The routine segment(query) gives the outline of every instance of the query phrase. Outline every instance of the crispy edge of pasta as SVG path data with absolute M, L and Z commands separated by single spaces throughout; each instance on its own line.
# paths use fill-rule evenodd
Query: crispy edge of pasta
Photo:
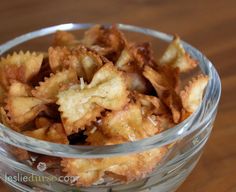
M 76 90 L 71 89 L 73 90 L 67 90 L 63 92 L 59 93 L 58 98 L 57 104 L 60 106 L 59 110 L 61 113 L 61 119 L 65 128 L 67 135 L 78 132 L 80 130 L 86 129 L 85 128 L 85 126 L 91 124 L 91 122 L 95 121 L 97 117 L 101 116 L 101 112 L 103 111 L 103 108 L 95 104 L 91 103 L 88 104 L 82 109 L 79 108 L 83 106 L 80 106 L 81 102 L 77 99 L 76 94 L 77 94 Z M 80 116 L 80 110 L 82 110 L 83 112 L 82 116 Z M 68 103 L 69 99 L 72 100 Z M 67 113 L 68 111 L 69 109 L 69 113 Z M 70 113 L 72 112 L 73 114 Z
M 35 52 L 31 53 L 28 51 L 24 53 L 25 52 L 21 51 L 17 53 L 15 52 L 11 55 L 7 55 L 6 58 L 2 57 L 0 61 L 0 82 L 3 86 L 6 90 L 7 89 L 10 83 L 8 82 L 12 79 L 18 80 L 24 83 L 28 82 L 34 76 L 39 73 L 43 59 L 43 54 L 41 53 L 37 53 Z
M 106 113 L 105 117 L 101 118 L 103 123 L 101 127 L 102 132 L 107 136 L 111 138 L 116 138 L 119 140 L 123 140 L 123 142 L 135 141 L 146 137 L 146 133 L 142 124 L 143 120 L 141 111 L 141 107 L 139 104 L 133 103 L 129 103 L 122 109 L 109 112 Z
M 41 100 L 33 97 L 17 96 L 9 96 L 5 101 L 6 103 L 5 110 L 8 110 L 7 115 L 9 118 L 11 123 L 17 126 L 22 126 L 31 121 L 42 111 L 46 109 L 45 103 Z
M 71 54 L 69 49 L 66 47 L 60 47 L 56 46 L 58 47 L 49 47 L 48 49 L 48 53 L 49 65 L 52 71 L 52 72 L 56 73 L 56 71 L 61 70 L 62 70 L 63 66 L 62 67 L 62 62 L 67 59 L 70 54 Z
M 69 135 L 73 133 L 77 133 L 79 130 L 83 130 L 85 129 L 85 125 L 86 126 L 92 125 L 90 124 L 98 119 L 97 118 L 101 116 L 101 113 L 104 109 L 102 107 L 95 105 L 94 104 L 90 111 L 89 112 L 93 111 L 93 113 L 88 113 L 83 116 L 83 117 L 78 120 L 74 122 L 69 121 L 69 119 L 62 116 L 62 118 L 61 116 L 62 122 L 65 128 L 65 130 L 68 136 Z
M 155 89 L 159 97 L 170 109 L 172 113 L 173 119 L 175 123 L 178 123 L 181 117 L 181 113 L 182 105 L 181 100 L 179 96 L 176 92 L 175 90 L 176 88 L 176 82 L 174 81 L 176 78 L 177 77 L 172 77 L 174 78 L 170 81 L 167 81 L 167 75 L 169 74 L 168 69 L 168 68 L 165 67 L 164 69 L 161 68 L 159 72 L 155 70 L 151 67 L 149 66 L 145 66 L 144 69 L 143 75 L 149 80 Z M 173 73 L 178 73 L 178 70 L 173 69 Z M 167 69 L 167 73 L 166 70 Z
M 119 30 L 118 29 L 116 25 L 111 25 L 113 26 L 109 27 L 108 28 L 101 25 L 95 25 L 95 26 L 91 28 L 87 31 L 85 32 L 84 37 L 81 42 L 92 49 L 93 49 L 95 45 L 97 47 L 93 50 L 97 50 L 99 54 L 106 55 L 112 52 L 121 52 L 121 51 L 125 46 L 127 43 L 127 41 L 123 33 Z M 100 47 L 99 49 L 97 48 Z
M 175 36 L 171 43 L 169 45 L 166 50 L 162 56 L 159 61 L 160 65 L 168 65 L 172 67 L 178 67 L 181 73 L 182 72 L 187 72 L 191 70 L 196 67 L 198 63 L 197 60 L 193 59 L 185 50 L 183 46 L 180 41 L 180 38 L 177 36 Z
M 7 113 L 3 107 L 0 107 L 0 122 L 4 125 L 12 129 L 17 132 L 20 132 L 21 130 L 19 127 L 13 124 L 12 123 L 7 115 Z
M 149 112 L 154 113 L 157 115 L 168 113 L 166 107 L 158 97 L 144 94 L 137 92 L 135 92 L 133 93 L 135 98 L 136 102 L 139 102 L 141 104 L 141 108 L 142 106 L 148 108 Z
M 101 68 L 96 72 L 91 82 L 87 87 L 92 89 L 97 86 L 101 89 L 101 92 L 99 93 L 100 97 L 107 97 L 108 100 L 110 100 L 110 104 L 109 107 L 106 102 L 102 102 L 105 100 L 103 98 L 99 98 L 99 96 L 93 96 L 92 100 L 99 105 L 107 109 L 114 110 L 119 110 L 123 108 L 128 102 L 129 101 L 128 94 L 129 96 L 129 92 L 127 89 L 127 85 L 123 72 L 116 69 L 116 68 L 111 62 L 107 63 Z M 104 90 L 104 86 L 103 88 L 102 85 L 105 84 L 105 88 L 107 86 L 111 86 L 112 87 L 108 90 Z M 111 99 L 112 99 L 116 98 L 116 102 L 111 102 Z M 107 85 L 106 82 L 110 83 Z M 97 94 L 98 92 L 99 91 L 95 92 Z
M 33 96 L 46 101 L 47 102 L 56 102 L 57 98 L 57 95 L 61 86 L 68 84 L 74 84 L 78 83 L 77 75 L 75 71 L 71 69 L 67 70 L 59 71 L 54 74 L 52 73 L 48 79 L 47 76 L 44 80 L 44 82 L 40 82 L 39 85 L 40 86 L 35 87 L 31 92 Z
M 189 81 L 188 85 L 185 86 L 184 91 L 183 89 L 180 93 L 181 101 L 182 99 L 182 104 L 184 108 L 187 112 L 192 113 L 197 109 L 200 104 L 201 103 L 204 91 L 208 83 L 209 77 L 201 74 L 196 77 L 192 78 L 193 79 Z
M 81 45 L 80 45 L 72 49 L 71 56 L 70 55 L 67 62 L 66 60 L 64 64 L 69 65 L 77 71 L 77 75 L 85 79 L 85 81 L 90 82 L 92 79 L 95 73 L 102 67 L 104 58 L 95 52 Z M 75 59 L 75 63 L 74 61 Z
M 59 70 L 59 71 L 70 68 L 74 69 L 79 77 L 84 77 L 85 81 L 90 82 L 94 74 L 103 64 L 104 62 L 104 58 L 93 51 L 90 50 L 82 45 L 79 45 L 75 47 L 71 49 L 70 49 L 66 47 L 51 47 L 48 49 L 49 55 L 49 60 L 50 66 L 51 68 L 54 73 Z
M 171 127 L 173 124 L 169 116 L 163 116 L 167 114 L 162 112 L 158 113 L 154 113 L 153 109 L 147 109 L 148 112 L 144 112 L 141 102 L 138 98 L 135 103 L 130 103 L 125 106 L 122 110 L 116 111 L 107 112 L 105 116 L 101 118 L 102 124 L 100 127 L 101 131 L 109 138 L 115 138 L 121 141 L 120 143 L 125 142 L 130 142 L 138 140 L 152 136 L 167 128 Z M 159 106 L 156 107 L 160 107 L 160 102 L 156 100 L 153 102 L 159 102 L 154 104 Z M 147 99 L 153 99 L 152 97 Z

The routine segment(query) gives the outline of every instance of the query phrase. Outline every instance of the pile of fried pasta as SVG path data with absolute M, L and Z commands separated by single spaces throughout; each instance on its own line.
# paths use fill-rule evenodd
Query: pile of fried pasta
M 56 32 L 51 46 L 47 52 L 15 52 L 0 59 L 0 121 L 6 126 L 24 135 L 45 141 L 63 144 L 102 146 L 131 142 L 153 136 L 176 125 L 184 120 L 196 110 L 200 104 L 209 78 L 202 74 L 195 76 L 187 84 L 182 86 L 180 76 L 189 72 L 197 66 L 197 61 L 186 52 L 181 44 L 179 37 L 175 37 L 159 60 L 155 60 L 149 43 L 129 42 L 121 31 L 114 25 L 108 28 L 96 25 L 85 32 L 83 38 L 79 39 L 71 33 L 63 31 Z M 104 182 L 107 178 L 122 182 L 129 182 L 146 177 L 163 158 L 168 151 L 168 147 L 162 147 L 135 154 L 95 159 L 73 159 L 61 158 L 59 163 L 64 174 L 72 176 L 79 176 L 76 182 L 76 186 L 89 186 Z M 13 148 L 12 153 L 18 155 L 21 160 L 28 159 L 31 152 Z M 180 90 L 181 86 L 185 88 Z

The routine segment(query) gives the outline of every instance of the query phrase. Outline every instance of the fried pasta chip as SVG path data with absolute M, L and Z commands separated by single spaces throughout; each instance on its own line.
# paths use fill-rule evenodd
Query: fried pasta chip
M 138 93 L 135 93 L 135 98 L 137 103 L 140 103 L 141 107 L 142 114 L 146 119 L 143 123 L 148 125 L 146 127 L 158 126 L 160 132 L 174 126 L 174 122 L 173 122 L 171 114 L 170 115 L 167 109 L 160 99 L 154 96 L 151 96 Z M 151 122 L 151 126 L 150 124 Z
M 187 112 L 192 113 L 197 109 L 200 104 L 202 100 L 203 94 L 208 82 L 208 77 L 203 75 L 198 75 L 197 77 L 193 78 L 185 88 L 180 94 L 182 102 L 182 104 L 184 108 Z
M 20 81 L 13 80 L 12 79 L 11 84 L 8 91 L 8 96 L 32 96 L 31 93 L 32 87 L 27 84 L 19 82 Z
M 169 107 L 172 113 L 174 122 L 177 123 L 179 122 L 181 115 L 181 110 L 182 106 L 180 97 L 179 96 L 176 92 L 175 90 L 177 86 L 178 82 L 178 78 L 177 80 L 178 74 L 178 70 L 165 67 L 160 68 L 159 71 L 155 70 L 149 66 L 145 66 L 143 74 L 151 83 L 152 84 L 161 100 Z
M 159 61 L 160 64 L 163 65 L 168 65 L 175 68 L 176 67 L 178 67 L 181 73 L 182 72 L 186 72 L 196 67 L 197 65 L 197 61 L 191 58 L 191 57 L 184 49 L 180 41 L 180 39 L 179 37 L 175 37 L 164 53 Z
M 34 97 L 20 96 L 9 96 L 6 100 L 6 105 L 5 109 L 9 112 L 7 114 L 12 124 L 19 126 L 22 126 L 31 121 L 42 111 L 45 110 L 46 106 L 44 105 L 45 103 L 41 100 Z
M 15 80 L 12 80 L 7 94 L 6 94 L 8 98 L 11 97 L 26 97 L 31 96 L 31 89 L 33 88 L 28 85 Z M 21 129 L 10 120 L 7 114 L 7 113 L 4 108 L 1 108 L 1 117 L 2 121 L 1 122 L 5 125 L 10 127 L 16 131 L 19 132 Z
M 152 92 L 149 90 L 152 90 L 150 84 L 143 76 L 141 72 L 134 72 L 132 73 L 125 73 L 124 75 L 126 79 L 127 86 L 130 91 L 137 91 L 141 93 L 147 93 Z
M 49 64 L 52 71 L 52 72 L 57 73 L 55 72 L 60 71 L 64 69 L 65 68 L 69 68 L 69 66 L 64 66 L 64 61 L 67 60 L 71 53 L 69 48 L 65 47 L 49 47 L 48 52 L 49 58 Z
M 102 26 L 100 25 L 96 25 L 90 28 L 90 29 L 86 31 L 82 40 L 82 43 L 87 46 L 91 46 L 97 43 L 99 38 L 102 37 L 104 30 Z
M 131 65 L 129 65 L 133 59 L 132 55 L 128 49 L 126 48 L 124 49 L 123 49 L 115 65 L 116 65 L 118 69 L 125 71 L 133 71 L 133 69 Z
M 142 115 L 153 115 L 151 114 L 159 115 L 168 113 L 166 108 L 160 99 L 155 96 L 153 96 L 137 93 L 139 92 L 135 92 L 134 94 L 135 100 L 136 102 L 140 103 L 142 112 Z
M 91 83 L 86 87 L 93 92 L 91 100 L 101 106 L 107 109 L 114 110 L 118 110 L 122 108 L 128 101 L 127 97 L 129 93 L 127 90 L 126 83 L 122 72 L 118 71 L 112 63 L 107 63 L 95 74 L 91 82 Z
M 127 49 L 124 49 L 121 53 L 121 54 L 117 61 L 115 65 L 116 65 L 117 68 L 125 72 L 125 76 L 128 87 L 129 90 L 133 91 L 134 90 L 143 93 L 147 92 L 148 87 L 149 89 L 148 82 L 142 75 L 142 71 L 134 62 L 134 60 L 131 55 Z
M 141 106 L 137 104 L 128 104 L 130 105 L 123 107 L 125 108 L 119 111 L 114 111 L 107 114 L 103 119 L 103 123 L 101 129 L 103 133 L 109 137 L 116 138 L 119 140 L 123 140 L 123 142 L 131 141 L 135 141 L 140 139 L 149 137 L 154 135 L 160 131 L 159 127 L 157 123 L 150 122 L 147 118 L 142 116 Z
M 144 178 L 150 173 L 151 173 L 164 156 L 168 150 L 164 147 L 160 147 L 162 148 L 157 148 L 153 149 L 140 153 L 134 154 L 134 155 L 118 157 L 118 163 L 116 164 L 111 164 L 115 166 L 110 166 L 105 172 L 105 174 L 115 179 L 120 181 L 124 181 L 125 183 Z M 116 157 L 114 157 L 110 159 L 112 160 Z M 123 158 L 127 158 L 128 159 L 123 159 Z M 123 160 L 125 161 L 123 164 Z
M 16 131 L 19 132 L 20 132 L 20 128 L 18 126 L 12 125 L 12 124 L 8 116 L 7 117 L 7 113 L 3 107 L 0 107 L 0 122 L 4 125 L 11 128 Z
M 69 144 L 69 142 L 67 138 L 67 136 L 63 127 L 61 123 L 55 123 L 50 126 L 46 125 L 43 127 L 33 130 L 28 131 L 24 131 L 23 134 L 34 138 L 46 141 L 63 144 Z
M 74 35 L 72 33 L 64 31 L 57 31 L 54 36 L 53 45 L 53 46 L 57 47 L 58 46 L 62 47 L 66 46 L 69 47 L 73 47 L 77 45 L 78 45 L 79 42 L 78 41 Z
M 116 137 L 114 138 L 104 134 L 101 129 L 101 125 L 100 127 L 98 126 L 93 125 L 89 127 L 91 128 L 86 129 L 85 134 L 87 135 L 86 142 L 86 143 L 90 145 L 95 146 L 111 145 L 124 143 L 125 142 L 121 139 L 119 139 Z
M 105 56 L 110 60 L 114 62 L 117 60 L 122 50 L 123 50 L 127 43 L 127 41 L 122 32 L 118 30 L 116 26 L 114 24 L 111 28 L 106 28 L 100 25 L 96 25 L 87 31 L 86 30 L 84 37 L 81 42 L 86 46 L 94 50 L 101 55 Z
M 60 106 L 59 110 L 61 113 L 61 118 L 67 134 L 71 134 L 73 132 L 77 132 L 81 128 L 93 121 L 96 117 L 100 116 L 100 114 L 103 109 L 118 110 L 122 108 L 128 101 L 127 97 L 128 93 L 126 89 L 126 85 L 123 77 L 122 72 L 118 72 L 116 68 L 111 63 L 107 63 L 95 74 L 90 84 L 83 89 L 70 89 L 63 91 L 59 92 L 57 104 Z
M 153 54 L 150 48 L 150 43 L 149 43 L 143 42 L 145 43 L 131 43 L 126 46 L 122 51 L 116 63 L 116 65 L 118 68 L 127 72 L 134 71 L 135 68 L 143 69 L 144 65 L 148 65 L 151 66 L 156 65 L 154 59 Z
M 50 77 L 50 74 L 53 73 L 50 67 L 49 62 L 48 54 L 47 52 L 45 53 L 43 52 L 44 55 L 47 55 L 45 56 L 44 57 L 43 60 L 40 70 L 37 75 L 32 78 L 31 83 L 30 81 L 31 86 L 36 87 L 34 86 L 39 86 L 39 83 L 43 81 L 45 81 L 43 80 L 47 77 Z
M 152 52 L 150 43 L 146 42 L 142 43 L 133 43 L 131 46 L 131 48 L 133 56 L 137 62 L 137 63 L 139 66 L 139 67 L 143 68 L 144 65 L 148 65 L 152 66 L 155 62 L 153 57 L 153 53 Z
M 135 90 L 142 93 L 147 93 L 150 89 L 151 87 L 149 83 L 144 77 L 142 73 L 143 67 L 146 63 L 146 65 L 150 65 L 154 62 L 151 51 L 150 50 L 150 45 L 145 43 L 141 44 L 137 44 L 127 45 L 127 46 L 121 53 L 116 63 L 117 68 L 127 73 L 125 73 L 125 74 L 129 90 Z
M 149 173 L 153 170 L 167 152 L 167 148 L 161 147 L 163 148 L 158 148 L 150 150 L 140 153 L 134 154 L 127 156 L 127 155 L 115 157 L 111 157 L 95 159 L 63 159 L 61 163 L 62 167 L 64 167 L 63 171 L 67 173 L 70 177 L 71 175 L 79 177 L 76 184 L 78 186 L 89 186 L 96 183 L 104 178 L 109 177 L 115 180 L 126 182 L 130 182 L 134 180 L 143 178 Z M 100 144 L 106 145 L 111 143 L 111 139 L 107 138 L 97 130 L 94 134 L 100 135 L 100 140 Z M 90 141 L 95 141 L 95 143 L 91 143 L 91 145 L 95 145 L 99 144 L 95 137 L 94 138 L 95 140 L 89 138 Z M 114 145 L 117 140 L 113 139 Z M 91 133 L 89 137 L 93 135 Z
M 173 119 L 171 115 L 168 111 L 164 104 L 163 104 L 161 100 L 154 96 L 145 95 L 138 93 L 135 94 L 136 102 L 141 104 L 141 108 L 142 114 L 148 121 L 145 121 L 143 122 L 144 124 L 151 123 L 155 126 L 158 126 L 160 132 L 169 128 L 173 127 L 174 125 Z
M 28 51 L 24 54 L 21 50 L 19 53 L 15 53 L 15 51 L 12 55 L 8 55 L 4 58 L 1 58 L 0 65 L 0 82 L 2 86 L 6 89 L 7 89 L 10 84 L 10 80 L 17 80 L 21 82 L 25 83 L 29 82 L 32 78 L 34 76 L 39 72 L 42 62 L 43 58 L 43 54 L 39 53 L 41 54 L 35 53 L 36 52 L 31 53 Z
M 56 97 L 59 91 L 60 87 L 70 84 L 74 84 L 78 83 L 78 81 L 76 71 L 75 71 L 71 69 L 70 70 L 66 70 L 59 72 L 59 71 L 55 74 L 51 74 L 49 78 L 45 78 L 44 82 L 40 82 L 38 87 L 37 87 L 33 90 L 32 91 L 32 95 L 48 102 L 56 102 L 57 98 Z
M 100 56 L 84 47 L 84 46 L 81 45 L 76 47 L 71 50 L 65 47 L 58 47 L 54 48 L 50 47 L 48 51 L 49 53 L 49 58 L 50 66 L 53 72 L 55 73 L 56 71 L 70 68 L 76 71 L 78 76 L 84 78 L 85 81 L 90 82 L 95 72 L 103 65 L 103 61 L 101 57 Z

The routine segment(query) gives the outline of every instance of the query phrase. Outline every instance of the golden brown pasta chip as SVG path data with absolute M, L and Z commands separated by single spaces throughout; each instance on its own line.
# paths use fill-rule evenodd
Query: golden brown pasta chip
M 145 42 L 146 43 L 131 43 L 127 45 L 126 46 L 122 51 L 116 63 L 116 65 L 118 68 L 127 72 L 133 71 L 138 68 L 141 69 L 143 69 L 144 65 L 154 66 L 156 65 L 154 59 L 153 54 L 150 48 L 150 44 Z
M 48 52 L 49 58 L 49 64 L 52 71 L 52 72 L 57 73 L 55 72 L 60 71 L 64 69 L 65 68 L 69 68 L 69 66 L 65 66 L 64 63 L 65 60 L 68 60 L 68 58 L 71 53 L 69 48 L 65 47 L 49 47 Z
M 39 53 L 41 54 L 35 53 L 36 52 L 30 53 L 28 50 L 25 54 L 21 51 L 18 53 L 14 52 L 12 55 L 8 55 L 4 58 L 1 58 L 0 65 L 0 82 L 2 86 L 6 89 L 7 89 L 10 84 L 10 80 L 17 80 L 21 82 L 25 83 L 29 82 L 32 78 L 34 76 L 39 72 L 42 62 L 43 58 L 43 54 Z
M 133 154 L 128 156 L 126 155 L 115 157 L 111 157 L 95 159 L 63 159 L 61 163 L 62 167 L 64 167 L 63 171 L 67 173 L 67 175 L 72 176 L 77 176 L 79 177 L 76 183 L 78 187 L 79 186 L 89 186 L 97 182 L 107 176 L 119 181 L 128 182 L 144 177 L 153 170 L 163 157 L 166 153 L 167 149 L 163 147 L 162 148 L 158 148 L 146 151 L 141 153 Z M 106 137 L 102 138 L 100 139 L 107 141 Z
M 90 145 L 94 146 L 111 145 L 124 143 L 125 142 L 121 139 L 118 140 L 117 136 L 116 138 L 110 137 L 106 135 L 102 132 L 101 127 L 95 125 L 91 125 L 88 129 L 87 127 L 85 134 L 87 135 L 86 142 Z
M 152 89 L 151 85 L 150 84 L 144 77 L 141 72 L 133 72 L 131 73 L 125 73 L 124 75 L 126 79 L 126 83 L 129 90 L 132 91 L 136 91 L 142 93 L 150 93 Z
M 19 127 L 12 124 L 8 116 L 7 117 L 7 113 L 3 107 L 0 107 L 0 122 L 6 126 L 9 127 L 18 132 L 20 132 L 21 129 Z
M 38 83 L 41 85 L 32 90 L 33 97 L 34 96 L 48 102 L 56 102 L 57 98 L 56 97 L 58 93 L 61 86 L 70 84 L 74 84 L 78 83 L 77 75 L 75 71 L 71 69 L 70 70 L 66 70 L 59 72 L 58 72 L 55 74 L 50 74 L 52 75 L 48 78 L 45 78 L 44 82 Z
M 131 44 L 130 48 L 130 52 L 131 52 L 133 57 L 136 62 L 137 65 L 141 68 L 143 68 L 145 64 L 151 66 L 156 65 L 154 59 L 153 54 L 152 52 L 150 43 L 145 42 L 143 43 L 135 43 Z
M 65 47 L 58 47 L 54 48 L 50 47 L 48 51 L 49 51 L 49 58 L 50 66 L 53 72 L 60 70 L 71 68 L 76 71 L 78 76 L 84 78 L 85 81 L 90 82 L 95 72 L 103 65 L 103 61 L 101 57 L 100 56 L 84 47 L 84 46 L 81 45 L 76 47 L 71 50 Z
M 122 110 L 118 111 L 114 111 L 107 114 L 103 119 L 103 123 L 101 127 L 102 132 L 109 137 L 113 138 L 117 138 L 119 140 L 123 140 L 123 142 L 134 141 L 154 135 L 160 131 L 158 124 L 148 121 L 147 117 L 142 116 L 141 106 L 137 104 L 130 104 L 126 106 Z
M 95 74 L 90 84 L 83 89 L 70 89 L 63 91 L 59 92 L 57 104 L 60 106 L 59 111 L 61 111 L 61 116 L 67 135 L 74 131 L 77 132 L 78 129 L 83 127 L 93 121 L 96 117 L 100 116 L 100 113 L 104 108 L 112 110 L 118 110 L 122 108 L 128 101 L 127 97 L 128 93 L 126 90 L 126 85 L 123 78 L 122 73 L 117 71 L 117 70 L 111 63 L 107 63 Z
M 78 176 L 77 186 L 89 186 L 93 184 L 95 185 L 97 182 L 108 176 L 109 177 L 122 182 L 130 182 L 137 179 L 144 177 L 153 170 L 167 152 L 167 148 L 162 147 L 135 154 L 119 156 L 117 157 L 111 157 L 95 159 L 84 159 L 80 158 L 76 159 L 68 159 L 64 158 L 61 163 L 64 172 L 71 176 Z M 89 132 L 87 141 L 93 146 L 98 145 L 106 145 L 117 144 L 121 142 L 117 138 L 105 136 L 98 128 L 95 132 Z
M 19 82 L 20 81 L 12 80 L 11 83 L 10 87 L 9 85 L 8 96 L 32 96 L 31 93 L 32 87 L 27 84 Z
M 125 72 L 126 72 L 125 75 L 127 83 L 129 90 L 135 90 L 142 93 L 146 93 L 150 92 L 151 88 L 151 86 L 149 82 L 145 79 L 142 73 L 144 64 L 145 65 L 153 65 L 154 60 L 152 54 L 150 50 L 150 45 L 147 43 L 144 43 L 140 44 L 131 44 L 127 45 L 125 49 L 122 51 L 116 63 L 117 68 Z
M 29 131 L 24 131 L 23 134 L 34 138 L 51 142 L 63 144 L 69 144 L 67 137 L 67 136 L 63 127 L 61 123 L 53 123 L 49 128 L 47 124 L 45 127 L 44 127 Z
M 6 114 L 8 115 L 11 122 L 15 125 L 22 126 L 31 121 L 42 111 L 45 110 L 46 106 L 44 105 L 45 103 L 41 100 L 33 97 L 17 96 L 9 96 L 6 100 L 6 105 L 5 109 L 9 112 Z
M 180 94 L 182 102 L 184 108 L 187 112 L 192 113 L 197 109 L 200 104 L 201 103 L 205 87 L 207 86 L 208 81 L 208 77 L 203 75 L 198 75 L 195 79 L 194 77 Z
M 99 38 L 101 38 L 103 35 L 104 30 L 102 26 L 100 25 L 95 25 L 85 32 L 84 37 L 82 40 L 82 43 L 87 46 L 88 46 L 88 47 L 93 45 L 97 43 Z
M 57 47 L 58 46 L 62 47 L 66 46 L 69 47 L 73 47 L 77 45 L 79 43 L 75 36 L 71 33 L 66 31 L 57 31 L 54 36 L 53 45 L 53 46 Z
M 165 67 L 160 68 L 159 71 L 155 70 L 149 66 L 145 66 L 143 75 L 151 82 L 161 100 L 169 107 L 172 113 L 174 122 L 177 123 L 179 122 L 181 115 L 181 108 L 182 108 L 181 104 L 181 100 L 179 96 L 175 91 L 176 88 L 178 83 L 177 76 L 178 78 L 178 71 Z
M 127 41 L 122 32 L 118 30 L 116 26 L 114 24 L 111 28 L 106 28 L 100 25 L 96 25 L 87 31 L 86 30 L 84 37 L 81 42 L 86 46 L 94 50 L 101 55 L 105 56 L 110 60 L 114 62 L 117 60 L 122 50 L 123 50 L 127 43 Z
M 166 108 L 160 99 L 155 96 L 152 96 L 143 94 L 136 92 L 135 91 L 134 95 L 136 102 L 141 103 L 142 115 L 148 116 L 146 115 L 153 115 L 151 114 L 159 115 L 168 113 Z
M 125 72 L 125 76 L 128 88 L 128 89 L 132 91 L 135 90 L 142 93 L 147 92 L 148 87 L 149 88 L 147 80 L 143 77 L 142 72 L 138 65 L 136 65 L 135 61 L 131 52 L 126 48 L 121 52 L 121 53 L 115 65 L 116 65 L 117 68 Z
M 186 72 L 196 67 L 197 65 L 197 61 L 191 58 L 189 54 L 185 51 L 180 41 L 180 39 L 177 35 L 177 37 L 175 37 L 164 53 L 159 62 L 160 62 L 161 65 L 168 65 L 175 68 L 176 67 L 178 67 L 181 73 L 182 72 Z

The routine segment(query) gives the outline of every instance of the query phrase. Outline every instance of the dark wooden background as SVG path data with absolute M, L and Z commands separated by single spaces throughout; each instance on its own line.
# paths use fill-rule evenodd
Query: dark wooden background
M 223 88 L 221 103 L 220 102 L 219 111 L 212 134 L 206 146 L 205 151 L 199 163 L 192 173 L 177 192 L 236 192 L 236 88 L 236 0 L 230 0 L 221 1 L 213 0 L 199 0 L 195 1 L 183 0 L 104 0 L 94 1 L 96 0 L 69 0 L 65 1 L 61 0 L 54 1 L 42 0 L 11 0 L 0 0 L 0 44 L 18 35 L 47 26 L 64 23 L 73 22 L 112 23 L 124 23 L 156 29 L 169 33 L 177 33 L 185 40 L 204 52 L 215 65 L 218 70 L 221 77 Z M 0 183 L 0 192 L 6 192 L 4 185 Z

